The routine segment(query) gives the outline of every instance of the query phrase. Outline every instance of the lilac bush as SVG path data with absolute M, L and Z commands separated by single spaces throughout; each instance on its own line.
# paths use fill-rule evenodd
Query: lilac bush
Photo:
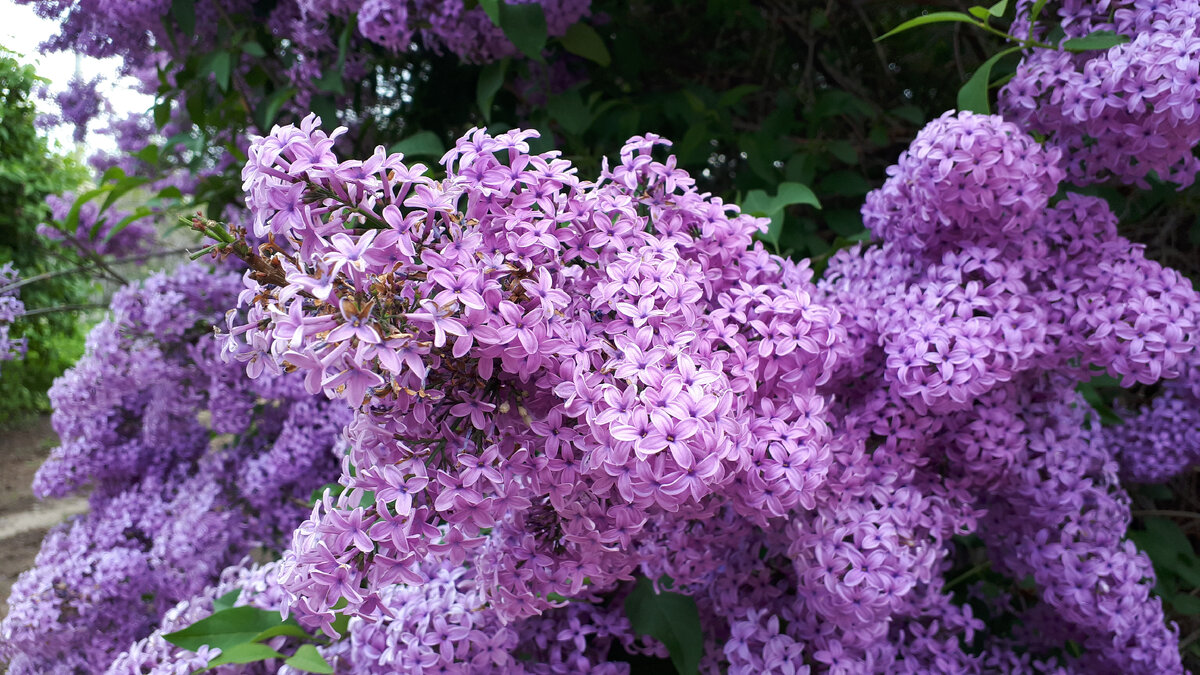
M 16 284 L 19 280 L 19 272 L 10 262 L 0 266 L 0 361 L 5 361 L 23 358 L 28 348 L 28 342 L 26 338 L 20 338 L 12 337 L 10 332 L 12 322 L 17 318 L 23 315 L 25 311 L 24 303 L 19 299 L 19 288 L 4 288 Z
M 312 398 L 290 377 L 249 380 L 221 360 L 211 326 L 234 301 L 240 285 L 237 276 L 191 265 L 122 290 L 113 299 L 110 318 L 91 331 L 85 356 L 52 387 L 53 426 L 62 441 L 35 477 L 34 490 L 38 497 L 59 497 L 89 489 L 89 512 L 50 531 L 33 569 L 20 575 L 9 600 L 9 612 L 0 626 L 0 651 L 13 673 L 92 672 L 156 627 L 164 610 L 208 587 L 225 567 L 236 563 L 258 546 L 277 547 L 304 516 L 308 496 L 339 464 L 333 448 L 347 417 L 340 406 Z

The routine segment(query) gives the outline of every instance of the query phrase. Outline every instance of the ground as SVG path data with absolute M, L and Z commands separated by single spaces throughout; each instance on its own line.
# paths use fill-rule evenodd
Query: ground
M 37 470 L 57 441 L 47 416 L 31 418 L 10 428 L 0 430 L 0 619 L 7 615 L 7 601 L 11 587 L 21 572 L 32 566 L 46 531 L 54 524 L 73 514 L 86 510 L 86 500 L 82 498 L 71 498 L 41 502 L 32 497 L 31 483 Z

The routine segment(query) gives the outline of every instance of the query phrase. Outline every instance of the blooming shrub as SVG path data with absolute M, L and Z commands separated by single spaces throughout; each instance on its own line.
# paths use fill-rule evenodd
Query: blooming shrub
M 1020 2 L 1015 23 L 1035 40 L 1001 97 L 1003 115 L 948 111 L 922 128 L 861 209 L 871 240 L 829 254 L 819 269 L 770 253 L 785 206 L 818 201 L 782 182 L 760 218 L 700 188 L 660 136 L 634 136 L 593 174 L 535 131 L 470 129 L 432 168 L 385 149 L 347 156 L 349 129 L 324 130 L 316 114 L 228 147 L 213 177 L 242 151 L 245 213 L 229 212 L 233 227 L 196 215 L 214 257 L 244 263 L 243 278 L 191 268 L 121 295 L 82 363 L 54 389 L 62 445 L 37 477 L 38 494 L 59 495 L 92 485 L 92 512 L 49 535 L 37 568 L 21 578 L 1 634 L 15 671 L 189 672 L 211 666 L 231 672 L 628 672 L 636 660 L 669 658 L 680 672 L 899 672 L 1184 673 L 1178 626 L 1165 616 L 1152 561 L 1129 537 L 1132 501 L 1120 479 L 1160 480 L 1192 464 L 1200 296 L 1188 279 L 1121 235 L 1110 203 L 1077 186 L 1103 182 L 1189 184 L 1195 171 L 1191 73 L 1196 3 L 1063 3 L 1046 10 L 1069 40 L 1111 29 L 1109 49 L 1068 48 Z M 278 6 L 268 25 L 296 38 L 292 76 L 312 82 L 335 52 L 342 73 L 367 72 L 370 62 L 347 46 L 362 38 L 394 54 L 411 52 L 414 35 L 471 63 L 516 54 L 484 10 L 451 3 L 309 2 Z M 1127 387 L 1177 380 L 1123 426 L 1103 426 L 1077 387 L 1100 373 Z M 589 5 L 542 2 L 550 34 L 566 29 Z M 265 621 L 241 637 L 213 630 L 233 616 Z M 577 141 L 587 128 L 562 124 L 565 135 Z M 322 22 L 344 26 L 336 46 Z
M 249 380 L 220 360 L 211 325 L 235 299 L 239 285 L 237 276 L 190 266 L 119 292 L 113 299 L 111 318 L 91 331 L 85 356 L 52 387 L 53 424 L 62 442 L 38 472 L 33 489 L 39 497 L 59 497 L 89 488 L 90 513 L 54 528 L 47 537 L 33 569 L 20 575 L 9 600 L 9 612 L 0 626 L 0 647 L 12 673 L 93 672 L 157 625 L 162 612 L 214 582 L 222 568 L 237 563 L 258 546 L 277 546 L 303 517 L 307 496 L 338 466 L 333 446 L 347 417 L 340 406 L 311 398 L 289 377 Z

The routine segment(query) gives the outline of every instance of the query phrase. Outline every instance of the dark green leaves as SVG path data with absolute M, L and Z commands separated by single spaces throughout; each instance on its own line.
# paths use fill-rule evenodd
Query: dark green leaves
M 600 35 L 591 27 L 583 23 L 576 23 L 569 27 L 565 35 L 560 40 L 564 48 L 569 52 L 590 60 L 602 66 L 608 67 L 611 62 L 611 56 Z
M 195 33 L 195 13 L 194 0 L 172 0 L 170 10 L 170 14 L 177 24 L 181 33 L 185 36 L 189 38 Z
M 446 152 L 441 139 L 435 133 L 425 130 L 408 137 L 391 146 L 390 151 L 402 153 L 407 156 L 421 156 L 439 158 Z
M 954 22 L 962 22 L 966 23 L 977 24 L 977 21 L 970 15 L 960 12 L 932 12 L 932 13 L 917 17 L 903 23 L 876 39 L 877 42 L 897 34 L 919 26 L 937 23 Z
M 486 122 L 491 122 L 492 105 L 495 96 L 503 84 L 509 62 L 508 58 L 489 64 L 481 70 L 476 89 L 476 100 Z
M 1080 52 L 1094 50 L 1105 50 L 1117 45 L 1128 42 L 1129 38 L 1124 35 L 1120 35 L 1110 31 L 1098 31 L 1079 38 L 1067 39 L 1060 44 L 1061 49 L 1071 52 Z
M 990 114 L 990 107 L 988 91 L 990 85 L 992 69 L 1002 58 L 1019 50 L 1015 47 L 1001 51 L 982 63 L 972 76 L 960 89 L 958 93 L 957 106 L 959 110 L 965 110 L 983 114 Z
M 334 672 L 332 668 L 318 652 L 314 646 L 310 644 L 303 644 L 292 657 L 288 658 L 285 663 L 294 668 L 305 672 L 323 674 L 331 674 Z
M 285 636 L 311 641 L 312 637 L 292 620 L 283 621 L 277 612 L 264 610 L 249 606 L 231 606 L 238 596 L 238 590 L 214 600 L 214 614 L 178 631 L 163 636 L 167 641 L 184 649 L 195 651 L 206 645 L 221 650 L 221 654 L 210 661 L 208 667 L 232 663 L 241 664 L 271 659 L 284 659 L 284 654 L 263 643 L 273 638 Z M 332 669 L 312 644 L 304 643 L 284 662 L 302 671 L 313 673 L 333 673 Z
M 643 577 L 638 579 L 635 588 L 625 600 L 625 610 L 635 633 L 639 635 L 648 635 L 663 643 L 667 648 L 675 668 L 682 675 L 690 675 L 698 672 L 698 665 L 703 655 L 703 635 L 694 599 L 684 595 L 667 591 L 656 593 L 650 580 Z
M 798 204 L 807 204 L 820 209 L 821 205 L 813 191 L 805 185 L 793 182 L 784 182 L 779 185 L 776 196 L 770 196 L 763 190 L 750 190 L 742 204 L 742 211 L 758 216 L 771 218 L 767 233 L 762 236 L 763 240 L 777 247 L 781 236 L 784 218 L 784 211 L 787 206 Z
M 239 606 L 222 610 L 179 631 L 163 635 L 167 641 L 182 648 L 194 651 L 205 645 L 225 650 L 236 645 L 252 641 L 263 632 L 282 625 L 278 612 L 272 612 L 249 606 Z
M 539 3 L 508 4 L 500 0 L 480 0 L 480 5 L 493 23 L 500 27 L 506 36 L 522 54 L 536 61 L 543 62 L 541 52 L 548 38 L 547 25 L 542 7 Z

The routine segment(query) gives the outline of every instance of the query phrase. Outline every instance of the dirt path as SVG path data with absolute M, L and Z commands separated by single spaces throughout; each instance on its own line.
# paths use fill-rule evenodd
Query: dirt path
M 47 417 L 38 417 L 10 429 L 0 430 L 0 619 L 7 615 L 7 601 L 11 587 L 21 572 L 32 566 L 46 531 L 66 517 L 86 511 L 87 499 L 76 497 L 59 500 L 37 501 L 32 494 L 31 485 L 35 472 L 58 441 Z

